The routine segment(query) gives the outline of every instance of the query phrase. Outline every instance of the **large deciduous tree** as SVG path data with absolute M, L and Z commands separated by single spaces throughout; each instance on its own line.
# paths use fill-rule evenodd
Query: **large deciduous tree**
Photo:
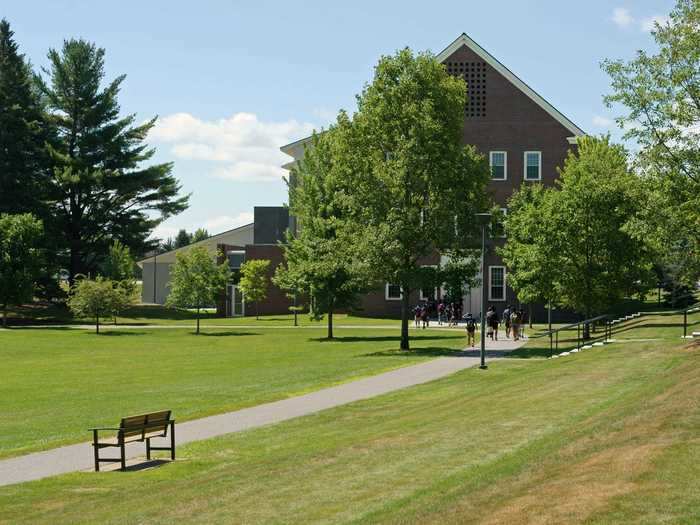
M 616 120 L 626 131 L 626 138 L 634 140 L 641 146 L 637 166 L 644 179 L 642 188 L 646 198 L 634 227 L 635 235 L 646 242 L 652 242 L 665 253 L 666 266 L 677 268 L 679 276 L 689 285 L 694 285 L 700 278 L 700 4 L 695 0 L 678 0 L 668 22 L 657 24 L 652 34 L 658 49 L 654 52 L 639 51 L 632 61 L 606 60 L 602 65 L 611 77 L 613 93 L 604 99 L 610 106 L 623 106 L 626 112 Z
M 66 263 L 71 283 L 78 273 L 88 273 L 96 269 L 114 238 L 118 239 L 138 254 L 148 246 L 147 238 L 154 227 L 164 219 L 185 209 L 189 197 L 179 195 L 180 185 L 171 174 L 171 163 L 144 165 L 155 153 L 144 142 L 156 119 L 137 125 L 135 115 L 120 116 L 120 108 L 117 99 L 124 75 L 104 84 L 104 50 L 84 40 L 66 40 L 60 52 L 52 49 L 48 54 L 49 68 L 43 71 L 49 78 L 38 82 L 46 100 L 49 117 L 55 136 L 49 147 L 51 162 L 51 199 L 53 206 L 53 234 L 65 240 L 65 249 L 68 254 Z
M 9 305 L 20 305 L 32 299 L 35 285 L 41 265 L 41 239 L 43 235 L 42 222 L 30 214 L 20 214 L 16 215 L 0 214 L 0 306 L 3 316 L 2 325 L 7 326 L 7 310 Z
M 381 58 L 375 69 L 374 79 L 358 97 L 358 112 L 353 116 L 351 140 L 343 164 L 353 208 L 353 220 L 363 242 L 361 249 L 379 279 L 399 285 L 403 289 L 401 335 L 401 349 L 409 349 L 408 325 L 410 292 L 421 286 L 420 259 L 437 251 L 457 258 L 474 246 L 474 238 L 478 231 L 474 215 L 488 208 L 486 188 L 489 178 L 487 161 L 472 147 L 464 145 L 462 136 L 467 89 L 463 80 L 449 75 L 443 66 L 429 53 L 415 55 L 407 48 L 391 56 Z
M 639 203 L 635 189 L 639 179 L 628 170 L 627 154 L 622 146 L 611 144 L 609 138 L 584 137 L 579 140 L 577 152 L 570 151 L 560 172 L 560 179 L 554 188 L 523 188 L 511 198 L 506 226 L 507 240 L 502 254 L 510 269 L 509 283 L 519 293 L 529 298 L 540 298 L 583 313 L 587 318 L 600 313 L 624 297 L 636 292 L 654 281 L 652 268 L 653 252 L 629 233 L 628 226 L 638 212 Z
M 541 184 L 532 185 L 528 184 L 520 188 L 508 201 L 508 215 L 504 225 L 507 241 L 503 248 L 498 250 L 508 268 L 508 284 L 516 293 L 521 302 L 529 304 L 542 301 L 551 306 L 557 295 L 557 285 L 562 267 L 560 259 L 562 255 L 553 240 L 557 237 L 556 222 L 550 219 L 557 210 L 552 208 L 554 201 Z M 551 327 L 551 316 L 549 320 Z
M 29 212 L 44 218 L 42 199 L 44 192 L 41 181 L 46 172 L 46 156 L 44 150 L 46 131 L 40 99 L 34 86 L 31 68 L 19 51 L 9 24 L 4 18 L 0 23 L 0 213 L 22 213 Z
M 196 324 L 196 333 L 200 334 L 200 321 L 201 309 L 213 305 L 224 289 L 230 278 L 231 273 L 227 262 L 217 263 L 204 247 L 200 246 L 177 253 L 175 262 L 171 269 L 170 278 L 170 292 L 166 302 L 167 306 L 182 308 L 195 308 L 197 313 Z
M 289 234 L 284 249 L 285 263 L 278 267 L 274 280 L 278 286 L 293 293 L 305 292 L 314 306 L 310 313 L 313 318 L 319 320 L 325 315 L 327 319 L 327 338 L 333 339 L 333 316 L 336 311 L 356 306 L 358 294 L 369 289 L 370 281 L 366 263 L 358 251 L 353 229 L 348 228 L 349 209 L 346 190 L 343 186 L 344 180 L 338 172 L 344 169 L 343 163 L 346 137 L 350 123 L 346 115 L 341 113 L 336 124 L 320 135 L 314 135 L 311 147 L 306 150 L 304 158 L 294 170 L 291 178 L 294 182 L 290 187 L 290 211 L 297 218 L 300 228 L 296 235 Z

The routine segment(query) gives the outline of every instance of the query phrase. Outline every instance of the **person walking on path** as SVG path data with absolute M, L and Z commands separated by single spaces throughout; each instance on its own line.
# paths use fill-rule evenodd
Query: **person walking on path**
M 442 300 L 438 303 L 437 307 L 438 325 L 442 326 L 445 312 L 445 305 L 443 301 Z
M 498 314 L 494 306 L 492 306 L 492 314 L 493 314 L 491 318 L 491 327 L 493 330 L 493 340 L 497 341 L 498 339 L 498 332 L 500 321 Z
M 429 327 L 429 310 L 427 305 L 424 305 L 422 309 L 421 315 L 422 323 L 422 328 L 425 329 Z
M 527 338 L 525 333 L 525 329 L 527 322 L 527 316 L 526 312 L 522 309 L 521 308 L 519 312 L 520 326 L 520 330 L 519 334 L 520 338 L 525 339 Z
M 421 307 L 420 305 L 416 305 L 413 310 L 414 314 L 414 324 L 417 329 L 420 326 L 421 312 Z
M 520 336 L 519 331 L 520 333 L 520 315 L 518 311 L 514 309 L 511 315 L 511 327 L 514 341 L 518 341 Z
M 473 347 L 475 346 L 475 340 L 476 322 L 471 313 L 467 313 L 466 318 L 465 316 L 466 323 L 467 341 L 467 345 Z
M 504 325 L 506 338 L 508 339 L 510 337 L 511 329 L 511 320 L 510 315 L 512 310 L 512 306 L 508 305 L 504 311 L 502 317 Z
M 489 306 L 486 312 L 486 320 L 485 318 L 487 329 L 487 336 L 493 341 L 493 318 L 495 314 L 495 310 L 493 306 Z

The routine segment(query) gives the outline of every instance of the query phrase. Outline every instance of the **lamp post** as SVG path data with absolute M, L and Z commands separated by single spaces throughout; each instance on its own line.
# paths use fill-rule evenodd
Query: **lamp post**
M 486 369 L 487 367 L 485 360 L 486 355 L 485 346 L 486 342 L 485 338 L 486 324 L 485 326 L 486 290 L 485 258 L 486 246 L 486 232 L 489 225 L 492 214 L 490 213 L 477 213 L 476 215 L 481 220 L 482 226 L 481 266 L 482 287 L 480 323 L 481 327 L 480 342 L 480 369 Z

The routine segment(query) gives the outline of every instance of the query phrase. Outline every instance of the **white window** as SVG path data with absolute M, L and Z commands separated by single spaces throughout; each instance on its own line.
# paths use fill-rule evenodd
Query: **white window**
M 506 295 L 505 276 L 506 272 L 504 266 L 489 266 L 489 301 L 506 301 Z
M 524 179 L 527 181 L 537 181 L 541 180 L 541 151 L 526 151 L 524 154 Z
M 491 151 L 489 156 L 490 162 L 491 176 L 493 180 L 507 180 L 507 151 Z
M 400 300 L 402 297 L 402 293 L 400 285 L 390 284 L 392 283 L 386 283 L 385 290 L 385 300 Z

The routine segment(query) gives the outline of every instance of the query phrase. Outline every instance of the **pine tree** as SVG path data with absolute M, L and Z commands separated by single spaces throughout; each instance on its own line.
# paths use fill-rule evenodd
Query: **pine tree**
M 51 195 L 53 207 L 55 234 L 65 239 L 66 261 L 70 283 L 78 273 L 87 274 L 98 267 L 114 239 L 118 239 L 135 253 L 142 253 L 152 245 L 147 239 L 153 228 L 168 217 L 187 208 L 188 196 L 179 196 L 180 185 L 172 175 L 172 163 L 143 166 L 156 153 L 143 142 L 155 123 L 155 118 L 136 126 L 134 114 L 121 117 L 117 99 L 124 76 L 120 76 L 103 86 L 105 50 L 83 40 L 67 40 L 60 51 L 50 50 L 48 56 L 50 67 L 44 71 L 49 80 L 39 79 L 40 89 L 46 98 L 49 114 L 48 118 L 57 138 L 49 147 L 52 168 Z
M 42 163 L 46 159 L 43 153 L 44 133 L 42 123 L 42 113 L 38 95 L 33 86 L 31 68 L 20 53 L 9 23 L 4 18 L 0 23 L 0 213 L 17 213 L 30 212 L 39 216 L 45 216 L 41 209 L 40 200 L 42 193 L 40 186 Z

